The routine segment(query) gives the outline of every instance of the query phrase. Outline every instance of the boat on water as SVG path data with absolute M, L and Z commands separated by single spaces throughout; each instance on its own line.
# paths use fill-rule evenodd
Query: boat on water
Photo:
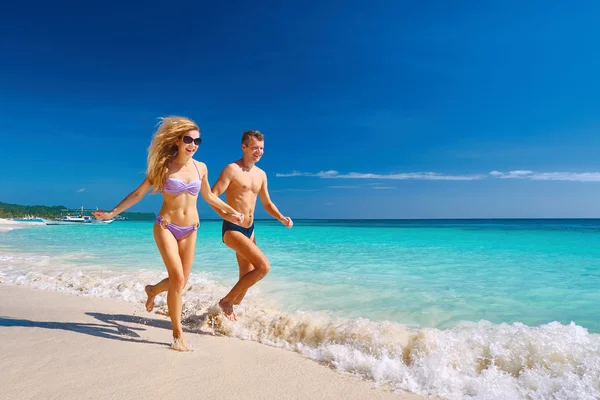
M 73 210 L 62 210 L 60 218 L 50 219 L 42 219 L 46 225 L 100 225 L 105 225 L 114 222 L 114 219 L 104 220 L 99 220 L 92 216 L 84 214 L 87 211 L 92 211 L 90 210 L 85 210 L 82 205 L 81 209 Z

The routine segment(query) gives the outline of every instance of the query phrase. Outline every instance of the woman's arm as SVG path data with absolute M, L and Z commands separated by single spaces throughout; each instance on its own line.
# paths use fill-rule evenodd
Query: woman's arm
M 141 200 L 152 186 L 148 178 L 145 178 L 143 182 L 132 192 L 126 197 L 115 207 L 111 211 L 107 212 L 99 210 L 92 213 L 96 218 L 102 220 L 106 219 L 110 219 L 114 217 L 122 212 L 126 210 Z
M 208 171 L 206 165 L 202 163 L 198 163 L 203 166 L 204 173 L 202 179 L 201 190 L 201 194 L 204 200 L 211 206 L 215 209 L 221 210 L 220 214 L 224 219 L 226 216 L 230 216 L 234 223 L 243 223 L 244 215 L 240 213 L 224 202 L 216 195 L 212 191 L 208 179 Z

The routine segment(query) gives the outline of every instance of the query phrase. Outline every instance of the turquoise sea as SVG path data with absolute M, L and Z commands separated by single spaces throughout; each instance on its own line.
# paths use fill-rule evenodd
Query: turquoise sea
M 600 220 L 297 220 L 291 230 L 275 221 L 256 221 L 257 242 L 271 261 L 271 273 L 253 288 L 238 312 L 239 321 L 235 324 L 222 320 L 211 327 L 218 333 L 285 348 L 328 363 L 342 372 L 350 372 L 399 389 L 448 398 L 549 398 L 600 399 Z M 43 289 L 117 298 L 138 303 L 144 302 L 143 286 L 167 275 L 152 237 L 152 222 L 117 222 L 104 226 L 37 226 L 0 232 L 0 280 L 8 284 L 22 284 Z M 201 221 L 192 278 L 184 298 L 184 314 L 189 325 L 207 323 L 197 317 L 206 314 L 238 279 L 234 253 L 221 242 L 221 221 Z M 163 296 L 156 301 L 164 308 Z

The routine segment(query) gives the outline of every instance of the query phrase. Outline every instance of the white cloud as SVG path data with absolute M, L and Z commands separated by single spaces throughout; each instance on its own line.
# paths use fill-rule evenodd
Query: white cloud
M 288 177 L 305 176 L 309 176 L 305 173 L 302 173 L 297 171 L 293 171 L 290 173 L 283 174 L 281 173 L 276 173 L 276 177 Z
M 533 174 L 533 171 L 525 170 L 514 170 L 516 171 L 511 171 L 510 173 L 517 176 L 523 176 Z
M 493 177 L 501 179 L 518 179 L 558 181 L 591 182 L 600 182 L 600 172 L 583 172 L 579 173 L 571 172 L 537 172 L 529 170 L 515 170 L 507 172 L 503 172 L 496 170 L 491 171 L 488 175 L 482 174 L 449 175 L 433 172 L 417 172 L 390 174 L 360 173 L 354 172 L 342 174 L 335 170 L 330 170 L 314 173 L 294 171 L 290 173 L 277 173 L 276 177 L 294 177 L 299 176 L 312 177 L 316 177 L 324 179 L 361 179 L 384 180 L 435 180 L 460 181 L 481 180 L 487 177 Z M 329 186 L 329 188 L 342 189 L 356 188 L 364 185 L 350 185 L 346 186 Z M 367 185 L 380 185 L 377 183 L 368 183 Z
M 330 170 L 328 171 L 321 171 L 317 173 L 309 173 L 305 172 L 293 171 L 290 173 L 276 173 L 276 177 L 295 177 L 300 176 L 319 177 L 323 177 L 321 178 L 336 176 L 339 172 L 334 170 Z
M 494 171 L 490 172 L 490 175 L 495 176 L 499 178 L 506 179 L 517 179 L 530 178 L 534 173 L 533 171 L 523 170 L 516 170 L 506 173 L 498 171 Z
M 418 172 L 410 173 L 388 174 L 384 174 L 362 173 L 352 172 L 345 174 L 341 174 L 337 171 L 333 170 L 321 171 L 317 173 L 311 173 L 294 171 L 286 174 L 278 173 L 275 175 L 278 177 L 294 177 L 298 176 L 317 177 L 331 179 L 372 179 L 395 180 L 479 180 L 486 177 L 483 175 L 446 175 L 433 172 Z
M 83 188 L 78 189 L 76 192 L 79 193 L 83 192 L 87 189 Z
M 335 189 L 356 189 L 360 188 L 369 189 L 395 189 L 395 187 L 388 186 L 384 186 L 383 187 L 381 183 L 365 183 L 367 184 L 349 185 L 338 185 L 328 186 L 328 188 Z
M 540 180 L 566 181 L 585 182 L 600 182 L 600 172 L 585 172 L 581 173 L 565 172 L 537 172 L 525 170 L 516 170 L 503 173 L 505 172 L 494 171 L 490 172 L 490 175 L 503 179 L 517 179 Z
M 276 190 L 272 190 L 271 192 L 275 193 L 276 192 L 314 192 L 319 190 L 317 189 L 280 189 Z
M 340 173 L 337 171 L 333 170 L 330 170 L 326 171 L 322 171 L 318 172 L 315 176 L 317 176 L 323 178 L 335 177 Z

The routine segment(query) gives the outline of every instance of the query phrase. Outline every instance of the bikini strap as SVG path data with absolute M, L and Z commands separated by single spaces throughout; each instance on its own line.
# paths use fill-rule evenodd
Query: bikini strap
M 195 161 L 193 160 L 192 160 L 197 171 L 199 178 L 201 178 L 200 175 L 198 168 Z

